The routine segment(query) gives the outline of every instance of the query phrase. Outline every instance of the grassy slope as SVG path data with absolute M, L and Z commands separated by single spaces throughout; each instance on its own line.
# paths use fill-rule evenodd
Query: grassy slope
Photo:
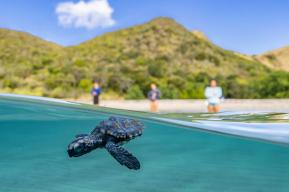
M 164 58 L 168 66 L 177 70 L 181 70 L 192 73 L 208 71 L 214 75 L 220 74 L 225 76 L 235 74 L 247 76 L 248 75 L 253 75 L 249 72 L 256 69 L 261 72 L 267 69 L 260 63 L 251 61 L 237 55 L 230 51 L 224 50 L 209 42 L 199 38 L 177 23 L 173 20 L 166 18 L 158 18 L 146 24 L 106 34 L 86 42 L 78 46 L 69 48 L 73 53 L 75 59 L 80 59 L 88 61 L 97 67 L 97 72 L 102 63 L 106 65 L 110 63 L 114 65 L 120 64 L 125 66 L 128 62 L 133 66 L 137 66 L 139 60 L 143 59 L 146 60 Z M 177 71 L 171 71 L 171 75 Z

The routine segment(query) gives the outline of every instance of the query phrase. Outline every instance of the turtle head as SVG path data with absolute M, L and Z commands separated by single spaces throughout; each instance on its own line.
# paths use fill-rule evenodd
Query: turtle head
M 96 137 L 89 135 L 84 135 L 78 137 L 68 145 L 68 149 L 67 150 L 69 157 L 78 157 L 88 153 L 91 151 L 95 149 L 99 146 L 100 142 Z

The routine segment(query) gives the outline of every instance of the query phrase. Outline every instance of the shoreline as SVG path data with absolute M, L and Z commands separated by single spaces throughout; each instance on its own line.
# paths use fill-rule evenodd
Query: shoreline
M 289 99 L 225 99 L 221 104 L 221 112 L 231 111 L 234 112 L 289 112 Z M 204 100 L 200 99 L 190 99 L 186 100 L 159 100 L 159 113 L 194 113 L 207 112 L 207 108 Z M 140 111 L 149 112 L 149 100 L 100 100 L 100 104 L 99 106 L 111 108 L 123 109 L 136 111 Z M 92 104 L 90 99 L 82 99 L 78 100 L 68 99 L 64 100 L 75 102 L 88 104 Z

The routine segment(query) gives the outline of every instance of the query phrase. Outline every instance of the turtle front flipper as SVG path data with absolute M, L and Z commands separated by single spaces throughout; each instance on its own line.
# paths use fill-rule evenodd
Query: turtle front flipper
M 90 135 L 88 134 L 78 134 L 74 136 L 76 137 L 74 138 L 79 138 L 84 137 Z
M 105 147 L 110 154 L 122 165 L 124 165 L 130 169 L 132 169 L 136 170 L 140 169 L 140 164 L 136 157 L 135 157 L 130 153 L 126 150 L 120 146 L 116 144 L 113 142 L 108 142 L 105 146 Z

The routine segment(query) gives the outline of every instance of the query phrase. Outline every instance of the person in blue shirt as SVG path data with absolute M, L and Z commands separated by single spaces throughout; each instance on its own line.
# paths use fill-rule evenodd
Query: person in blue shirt
M 93 87 L 91 91 L 91 94 L 93 98 L 93 103 L 94 105 L 98 105 L 99 103 L 99 97 L 101 93 L 102 89 L 101 91 L 101 87 L 100 87 L 98 82 L 94 82 L 93 85 Z

